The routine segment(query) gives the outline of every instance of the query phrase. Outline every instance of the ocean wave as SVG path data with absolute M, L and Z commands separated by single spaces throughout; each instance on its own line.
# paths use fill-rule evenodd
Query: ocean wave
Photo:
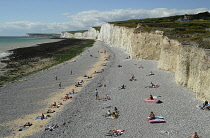
M 11 53 L 12 55 L 12 52 L 4 51 L 0 51 L 0 59 L 4 57 L 6 57 L 10 55 Z

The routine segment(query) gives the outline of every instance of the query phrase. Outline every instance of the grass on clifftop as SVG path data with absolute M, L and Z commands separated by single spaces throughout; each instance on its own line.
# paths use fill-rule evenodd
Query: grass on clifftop
M 12 52 L 15 52 L 7 58 L 5 61 L 1 61 L 7 64 L 7 66 L 3 69 L 7 71 L 3 74 L 5 75 L 0 76 L 0 87 L 1 87 L 7 82 L 12 82 L 21 78 L 28 75 L 33 74 L 42 70 L 47 69 L 51 67 L 59 64 L 69 60 L 75 57 L 81 53 L 85 50 L 85 48 L 93 46 L 93 45 L 95 41 L 94 40 L 86 39 L 84 40 L 80 39 L 68 39 L 58 42 L 48 43 L 42 44 L 39 46 L 31 47 L 16 49 Z
M 189 44 L 193 45 L 207 49 L 210 49 L 210 13 L 208 12 L 204 12 L 202 13 L 187 15 L 179 15 L 167 17 L 156 18 L 140 19 L 136 19 L 124 21 L 110 22 L 110 24 L 113 24 L 117 26 L 122 26 L 132 28 L 136 28 L 139 23 L 142 25 L 139 29 L 138 27 L 139 30 L 149 32 L 153 31 L 158 30 L 164 31 L 164 35 L 169 37 L 171 39 L 175 39 L 184 44 Z

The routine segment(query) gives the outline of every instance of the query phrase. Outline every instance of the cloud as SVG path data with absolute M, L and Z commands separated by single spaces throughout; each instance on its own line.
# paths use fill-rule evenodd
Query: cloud
M 69 22 L 57 23 L 50 23 L 34 22 L 26 21 L 8 22 L 1 24 L 0 25 L 0 36 L 4 32 L 15 32 L 14 30 L 16 30 L 16 32 L 23 32 L 23 34 L 28 33 L 59 33 L 63 31 L 78 30 L 83 30 L 93 26 L 101 26 L 103 23 L 108 22 L 135 19 L 149 18 L 162 17 L 177 15 L 190 14 L 195 14 L 200 12 L 209 11 L 210 11 L 210 9 L 206 8 L 190 9 L 176 9 L 156 8 L 158 9 L 153 9 L 149 10 L 145 9 L 117 9 L 109 11 L 103 11 L 93 10 L 80 12 L 74 15 L 70 16 L 69 17 L 69 13 L 63 13 L 62 15 L 67 16 L 65 17 L 69 18 Z
M 65 12 L 67 13 L 62 13 L 61 15 L 67 16 L 71 13 Z

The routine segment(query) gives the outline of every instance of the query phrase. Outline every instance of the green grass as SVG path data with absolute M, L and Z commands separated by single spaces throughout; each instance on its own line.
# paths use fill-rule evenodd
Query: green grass
M 85 40 L 82 44 L 78 45 L 75 45 L 70 48 L 72 49 L 70 49 L 67 51 L 66 51 L 59 55 L 54 58 L 54 59 L 56 63 L 57 64 L 61 63 L 65 61 L 69 60 L 83 52 L 86 47 L 91 47 L 94 43 L 96 41 L 92 40 L 88 39 L 90 40 Z
M 37 69 L 33 71 L 29 72 L 25 72 L 24 68 L 20 67 L 12 69 L 14 70 L 10 70 L 6 72 L 5 72 L 3 76 L 0 76 L 0 87 L 2 87 L 5 83 L 9 82 L 13 82 L 19 79 L 24 77 L 38 72 L 44 70 L 49 69 L 49 68 L 57 65 L 64 62 L 69 60 L 77 56 L 85 50 L 85 48 L 93 46 L 93 45 L 95 41 L 90 39 L 86 39 L 81 42 L 83 43 L 71 45 L 68 49 L 64 49 L 60 51 L 59 50 L 59 54 L 55 54 L 57 55 L 53 57 L 51 63 L 50 63 L 46 66 L 42 67 L 44 68 Z
M 179 15 L 167 17 L 154 18 L 140 19 L 135 19 L 123 21 L 111 22 L 109 23 L 117 26 L 121 26 L 131 28 L 136 28 L 139 22 L 142 25 L 138 30 L 149 32 L 156 30 L 164 31 L 164 35 L 169 37 L 171 39 L 175 39 L 181 42 L 185 42 L 190 43 L 188 42 L 193 42 L 197 43 L 200 47 L 207 49 L 210 49 L 210 45 L 209 41 L 204 41 L 203 38 L 210 38 L 210 32 L 206 30 L 210 28 L 210 13 L 206 12 L 202 13 L 189 15 L 186 16 L 189 16 L 191 20 L 189 21 L 176 21 L 180 18 L 185 16 L 183 15 Z
M 89 31 L 87 30 L 80 30 L 76 31 L 69 31 L 67 32 L 73 34 L 78 33 L 83 33 Z

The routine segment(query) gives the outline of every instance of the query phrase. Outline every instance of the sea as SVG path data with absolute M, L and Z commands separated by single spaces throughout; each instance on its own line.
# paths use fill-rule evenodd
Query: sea
M 8 50 L 10 50 L 18 48 L 34 46 L 38 44 L 40 44 L 44 43 L 60 41 L 62 39 L 53 39 L 42 37 L 35 37 L 19 36 L 0 36 L 0 59 L 7 56 L 11 54 Z

